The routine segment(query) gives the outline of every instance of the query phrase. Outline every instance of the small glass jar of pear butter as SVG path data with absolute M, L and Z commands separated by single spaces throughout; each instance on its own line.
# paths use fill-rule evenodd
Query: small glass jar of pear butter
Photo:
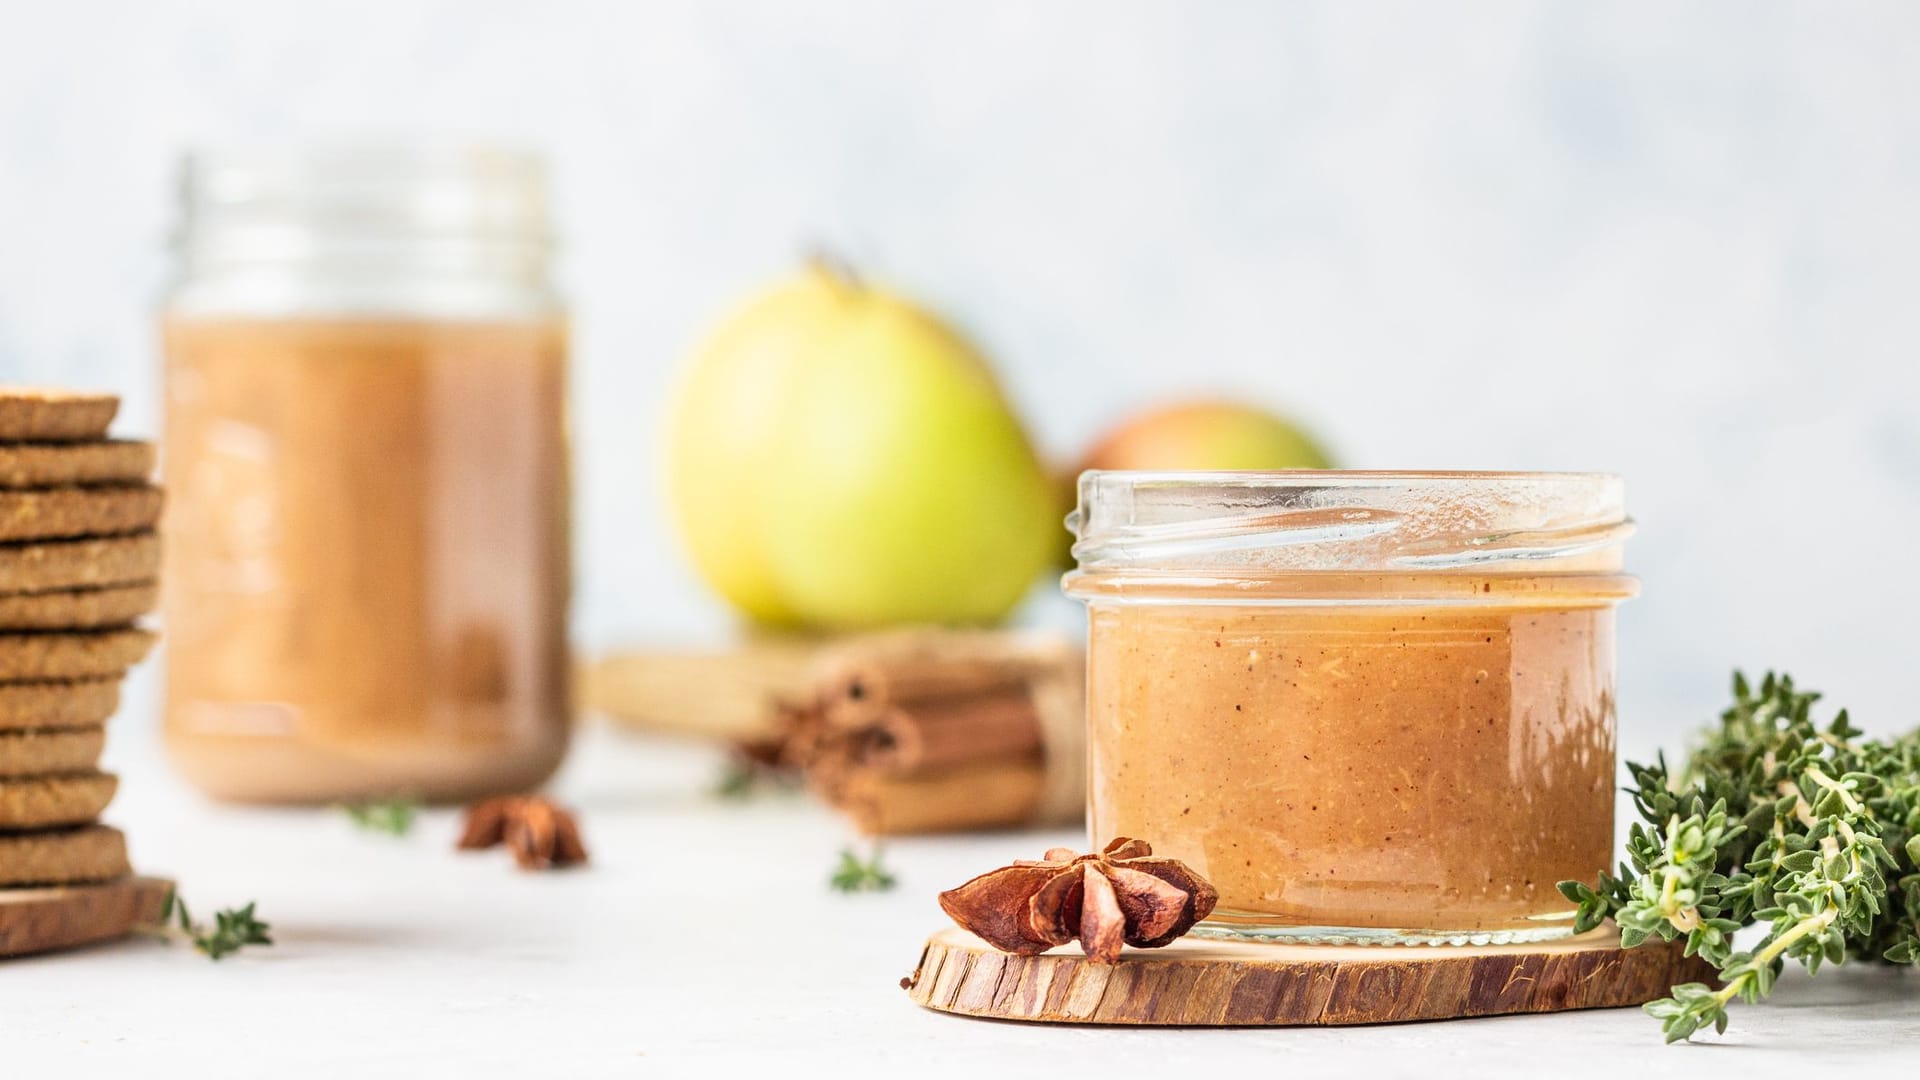
M 1612 861 L 1615 772 L 1614 607 L 1638 588 L 1622 571 L 1622 544 L 1631 530 L 1618 477 L 1593 474 L 1302 471 L 1261 473 L 1090 472 L 1080 477 L 1075 570 L 1065 587 L 1089 607 L 1090 816 L 1095 837 L 1136 836 L 1203 873 L 1219 890 L 1219 906 L 1197 932 L 1221 937 L 1334 943 L 1473 944 L 1539 941 L 1571 934 L 1574 913 L 1555 887 L 1563 879 L 1589 880 Z
M 543 170 L 536 157 L 494 150 L 348 147 L 220 151 L 189 158 L 183 177 L 176 278 L 165 303 L 167 540 L 166 736 L 172 760 L 192 782 L 215 797 L 252 802 L 319 802 L 400 796 L 452 801 L 531 787 L 555 771 L 567 747 L 568 461 L 565 420 L 566 332 L 548 271 L 550 245 Z

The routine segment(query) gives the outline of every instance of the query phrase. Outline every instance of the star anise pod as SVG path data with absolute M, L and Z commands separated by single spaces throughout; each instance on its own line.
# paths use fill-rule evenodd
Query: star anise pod
M 1209 883 L 1176 859 L 1154 858 L 1148 843 L 1123 837 L 1114 840 L 1098 853 L 1081 855 L 1068 848 L 1049 849 L 1042 861 L 1020 861 L 978 877 L 938 897 L 943 908 L 960 925 L 1005 952 L 1030 956 L 1078 938 L 1086 955 L 1096 963 L 1116 963 L 1123 944 L 1155 949 L 1176 940 L 1213 910 L 1218 894 Z
M 571 813 L 543 797 L 531 795 L 517 795 L 486 799 L 469 807 L 463 832 L 456 846 L 463 850 L 483 849 L 505 843 L 522 869 L 541 870 L 584 863 L 588 858 L 577 823 Z

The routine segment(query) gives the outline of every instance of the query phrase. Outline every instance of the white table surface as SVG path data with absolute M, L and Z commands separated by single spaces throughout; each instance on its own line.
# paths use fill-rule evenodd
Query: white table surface
M 0 964 L 0 1076 L 272 1077 L 713 1075 L 723 1063 L 757 1064 L 782 1075 L 986 1075 L 1137 1070 L 1148 1059 L 1175 1062 L 1184 1075 L 1246 1065 L 1298 1075 L 1626 1075 L 1636 1062 L 1663 1072 L 1753 1070 L 1783 1077 L 1789 1064 L 1860 1063 L 1866 1054 L 1920 1063 L 1920 976 L 1861 967 L 1785 977 L 1771 1004 L 1741 1009 L 1718 1046 L 1663 1047 L 1655 1023 L 1634 1009 L 1347 1029 L 1127 1030 L 978 1021 L 920 1010 L 899 989 L 927 933 L 946 923 L 933 896 L 979 871 L 1075 838 L 1069 832 L 898 840 L 886 852 L 900 883 L 891 894 L 843 896 L 825 888 L 831 863 L 851 832 L 832 815 L 795 797 L 731 804 L 707 795 L 719 761 L 710 750 L 587 730 L 556 789 L 580 810 L 594 865 L 576 873 L 521 874 L 503 852 L 454 853 L 455 814 L 428 812 L 402 840 L 355 830 L 339 811 L 240 810 L 206 803 L 173 777 L 155 748 L 149 716 L 120 716 L 108 761 L 123 774 L 122 794 L 108 817 L 128 830 L 138 869 L 175 876 L 198 916 L 253 899 L 278 944 L 212 964 L 187 947 L 141 940 Z

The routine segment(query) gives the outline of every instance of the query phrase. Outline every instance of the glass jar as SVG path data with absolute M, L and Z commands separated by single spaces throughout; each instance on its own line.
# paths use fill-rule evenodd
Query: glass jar
M 1586 474 L 1298 472 L 1258 473 L 1089 472 L 1080 478 L 1075 570 L 1065 588 L 1089 607 L 1090 825 L 1096 841 L 1118 835 L 1141 838 L 1211 879 L 1221 899 L 1200 933 L 1241 938 L 1354 943 L 1493 943 L 1543 940 L 1571 933 L 1573 911 L 1555 888 L 1561 879 L 1589 880 L 1613 861 L 1615 762 L 1614 606 L 1638 588 L 1621 570 L 1621 544 L 1631 530 L 1618 477 Z
M 536 157 L 507 151 L 348 148 L 196 154 L 183 168 L 176 276 L 162 313 L 166 364 L 166 736 L 173 761 L 192 782 L 215 797 L 252 802 L 316 802 L 402 795 L 452 801 L 537 786 L 557 768 L 569 740 L 567 614 L 570 587 L 565 325 L 548 270 L 550 243 L 543 168 Z

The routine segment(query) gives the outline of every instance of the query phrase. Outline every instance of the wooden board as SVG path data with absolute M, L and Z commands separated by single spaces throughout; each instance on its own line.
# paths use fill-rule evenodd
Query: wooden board
M 122 937 L 138 926 L 158 924 L 166 897 L 173 890 L 173 882 L 152 877 L 128 877 L 95 885 L 13 889 L 0 889 L 0 958 L 67 948 Z
M 812 666 L 824 640 L 801 637 L 756 638 L 734 648 L 709 651 L 632 651 L 605 656 L 580 667 L 575 674 L 575 698 L 584 710 L 604 715 L 621 727 L 639 731 L 686 736 L 725 743 L 769 736 L 777 730 L 776 700 L 806 701 L 813 693 Z
M 1711 967 L 1662 942 L 1622 950 L 1617 932 L 1608 926 L 1576 938 L 1541 944 L 1501 946 L 1325 946 L 1220 942 L 1187 938 L 1159 950 L 1127 949 L 1118 965 L 1093 965 L 1072 945 L 1037 956 L 1004 955 L 967 932 L 952 927 L 930 937 L 914 974 L 901 983 L 915 1002 L 936 1010 L 979 1017 L 1040 1022 L 1133 1025 L 1266 1026 L 1366 1024 L 1636 1005 L 1665 996 L 1676 983 L 1709 981 Z

